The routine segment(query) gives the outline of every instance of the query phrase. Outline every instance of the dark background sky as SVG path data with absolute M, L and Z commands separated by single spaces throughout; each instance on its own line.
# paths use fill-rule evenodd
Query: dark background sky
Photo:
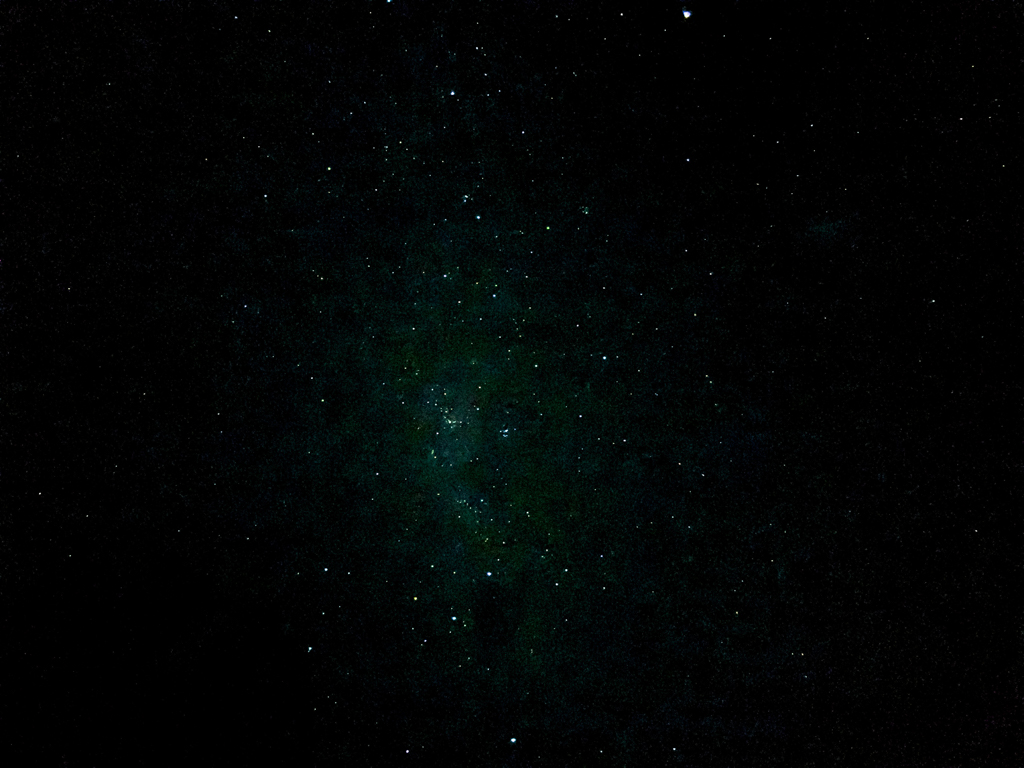
M 0 755 L 35 765 L 195 764 L 564 766 L 573 765 L 1020 765 L 1021 625 L 1019 582 L 1021 271 L 1021 4 L 1004 0 L 940 3 L 694 2 L 263 2 L 4 3 L 0 8 L 0 232 L 3 482 L 0 512 Z

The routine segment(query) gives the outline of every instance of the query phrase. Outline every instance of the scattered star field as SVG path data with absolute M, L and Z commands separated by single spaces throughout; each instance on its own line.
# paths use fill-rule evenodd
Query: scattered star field
M 1 307 L 12 333 L 4 385 L 9 488 L 0 530 L 0 590 L 11 639 L 2 718 L 27 734 L 45 720 L 54 732 L 42 746 L 8 738 L 3 748 L 25 761 L 79 765 L 136 763 L 158 750 L 182 761 L 318 765 L 614 766 L 1019 764 L 1020 619 L 1006 596 L 1017 573 L 1007 500 L 1019 476 L 1020 385 L 1012 374 L 1021 232 L 1009 54 L 1019 45 L 1021 13 L 1000 1 L 933 12 L 765 3 L 439 3 L 361 0 L 341 10 L 326 2 L 264 2 L 63 7 L 56 20 L 23 2 L 7 8 L 10 106 L 0 183 L 14 217 L 0 238 Z

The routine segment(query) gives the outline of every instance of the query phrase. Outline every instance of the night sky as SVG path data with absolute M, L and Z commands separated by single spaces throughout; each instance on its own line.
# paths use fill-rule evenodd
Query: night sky
M 1020 605 L 1021 357 L 1023 7 L 1009 0 L 943 2 L 466 2 L 277 0 L 107 3 L 0 4 L 0 483 L 0 761 L 10 765 L 679 766 L 1022 766 Z

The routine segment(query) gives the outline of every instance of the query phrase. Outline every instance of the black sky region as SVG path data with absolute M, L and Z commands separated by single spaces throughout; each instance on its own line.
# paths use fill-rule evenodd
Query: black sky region
M 111 2 L 0 3 L 0 266 L 2 493 L 0 505 L 0 754 L 7 765 L 682 766 L 1021 766 L 1020 482 L 1021 216 L 1021 3 L 1011 2 L 451 2 L 294 0 Z

